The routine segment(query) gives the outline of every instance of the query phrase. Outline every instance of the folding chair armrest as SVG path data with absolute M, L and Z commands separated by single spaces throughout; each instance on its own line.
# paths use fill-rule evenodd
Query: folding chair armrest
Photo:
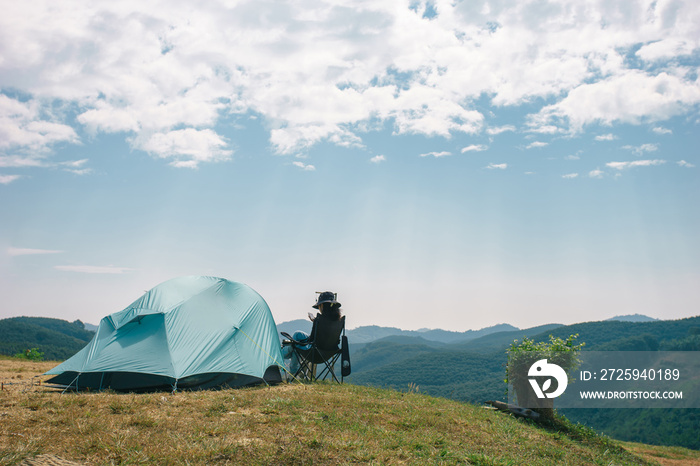
M 293 340 L 293 338 L 286 332 L 280 332 L 280 333 L 284 339 L 282 341 L 282 346 L 288 346 L 292 344 Z
M 280 332 L 280 333 L 285 339 L 284 341 L 283 339 L 283 344 L 287 343 L 288 344 L 292 344 L 305 345 L 311 343 L 308 341 L 300 341 L 295 339 L 290 335 L 286 332 Z

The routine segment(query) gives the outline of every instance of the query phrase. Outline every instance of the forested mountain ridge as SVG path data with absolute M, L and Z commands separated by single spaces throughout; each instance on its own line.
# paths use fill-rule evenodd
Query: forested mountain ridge
M 39 317 L 14 317 L 0 320 L 0 354 L 11 356 L 35 347 L 44 354 L 44 359 L 51 360 L 63 360 L 70 357 L 81 349 L 92 339 L 94 332 L 86 330 L 82 322 L 78 320 L 72 323 L 65 320 Z

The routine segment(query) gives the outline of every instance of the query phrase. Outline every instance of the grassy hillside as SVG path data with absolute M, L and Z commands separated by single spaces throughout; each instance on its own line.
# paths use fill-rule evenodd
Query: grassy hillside
M 400 342 L 383 340 L 366 344 L 353 354 L 353 373 L 347 380 L 360 385 L 392 388 L 405 391 L 416 386 L 424 393 L 456 400 L 482 403 L 487 400 L 504 400 L 506 387 L 503 382 L 507 357 L 505 350 L 514 339 L 522 339 L 525 335 L 538 341 L 547 340 L 550 334 L 564 338 L 572 334 L 579 333 L 578 341 L 587 343 L 583 350 L 700 350 L 700 317 L 672 321 L 636 322 L 609 321 L 584 323 L 566 326 L 553 325 L 518 331 L 494 333 L 466 343 L 435 348 L 422 344 L 412 344 L 405 339 Z M 666 445 L 676 445 L 700 449 L 699 410 L 680 409 L 672 410 L 618 410 L 578 410 L 567 410 L 567 416 L 619 439 Z
M 700 453 L 681 449 L 651 449 L 643 445 L 619 443 L 596 435 L 590 430 L 561 422 L 544 427 L 478 406 L 417 394 L 348 385 L 315 384 L 311 385 L 283 384 L 278 386 L 202 392 L 135 394 L 96 393 L 62 394 L 44 387 L 12 385 L 0 392 L 0 464 L 15 465 L 27 458 L 44 455 L 90 464 L 336 464 L 354 463 L 395 464 L 552 465 L 653 465 L 672 457 L 675 465 L 689 465 L 700 460 Z M 49 368 L 52 364 L 0 359 L 0 380 L 20 383 Z
M 78 321 L 72 323 L 64 320 L 38 317 L 14 317 L 0 320 L 0 354 L 7 355 L 13 355 L 35 347 L 44 354 L 45 359 L 60 360 L 68 358 L 84 347 L 93 338 L 94 332 L 85 330 L 82 322 Z

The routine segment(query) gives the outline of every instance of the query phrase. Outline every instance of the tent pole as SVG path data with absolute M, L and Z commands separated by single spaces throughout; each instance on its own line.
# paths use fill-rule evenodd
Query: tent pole
M 79 372 L 75 379 L 72 380 L 70 384 L 66 386 L 67 387 L 63 390 L 62 394 L 66 394 L 64 393 L 72 386 L 75 381 L 76 385 L 76 391 L 77 389 L 77 381 L 79 377 L 80 373 Z

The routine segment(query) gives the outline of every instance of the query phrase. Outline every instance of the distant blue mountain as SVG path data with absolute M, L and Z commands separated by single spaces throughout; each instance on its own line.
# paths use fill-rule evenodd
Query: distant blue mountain
M 404 330 L 395 327 L 365 326 L 346 331 L 349 340 L 355 344 L 363 344 L 368 343 L 389 337 L 404 337 L 419 338 L 431 342 L 435 342 L 447 344 L 460 343 L 464 342 L 498 332 L 516 331 L 518 328 L 508 324 L 500 324 L 478 330 L 470 330 L 463 332 L 457 332 L 438 329 L 423 329 L 415 331 Z M 308 320 L 302 319 L 279 323 L 277 326 L 279 332 L 283 331 L 292 334 L 296 331 L 310 332 L 312 323 Z
M 494 333 L 506 331 L 516 331 L 520 329 L 509 324 L 498 324 L 493 326 L 488 327 L 478 330 L 470 330 L 463 332 L 448 331 L 439 329 L 421 330 L 411 332 L 406 336 L 418 336 L 427 340 L 441 342 L 449 344 L 464 342 L 478 338 Z
M 633 315 L 628 315 L 616 316 L 606 320 L 609 321 L 614 321 L 635 322 L 649 322 L 658 321 L 659 319 L 652 318 L 644 315 L 638 314 L 631 314 Z
M 503 350 L 509 346 L 515 340 L 521 340 L 526 337 L 532 338 L 538 335 L 546 334 L 564 325 L 556 324 L 547 324 L 529 328 L 495 332 L 478 338 L 467 341 L 462 344 L 458 345 L 461 350 L 485 353 Z
M 277 328 L 278 332 L 285 332 L 291 335 L 297 331 L 302 331 L 308 334 L 310 333 L 312 325 L 311 321 L 307 319 L 296 319 L 298 320 L 289 321 L 277 324 Z
M 99 326 L 88 323 L 83 323 L 84 329 L 88 331 L 95 332 L 97 332 L 96 331 L 98 327 Z

